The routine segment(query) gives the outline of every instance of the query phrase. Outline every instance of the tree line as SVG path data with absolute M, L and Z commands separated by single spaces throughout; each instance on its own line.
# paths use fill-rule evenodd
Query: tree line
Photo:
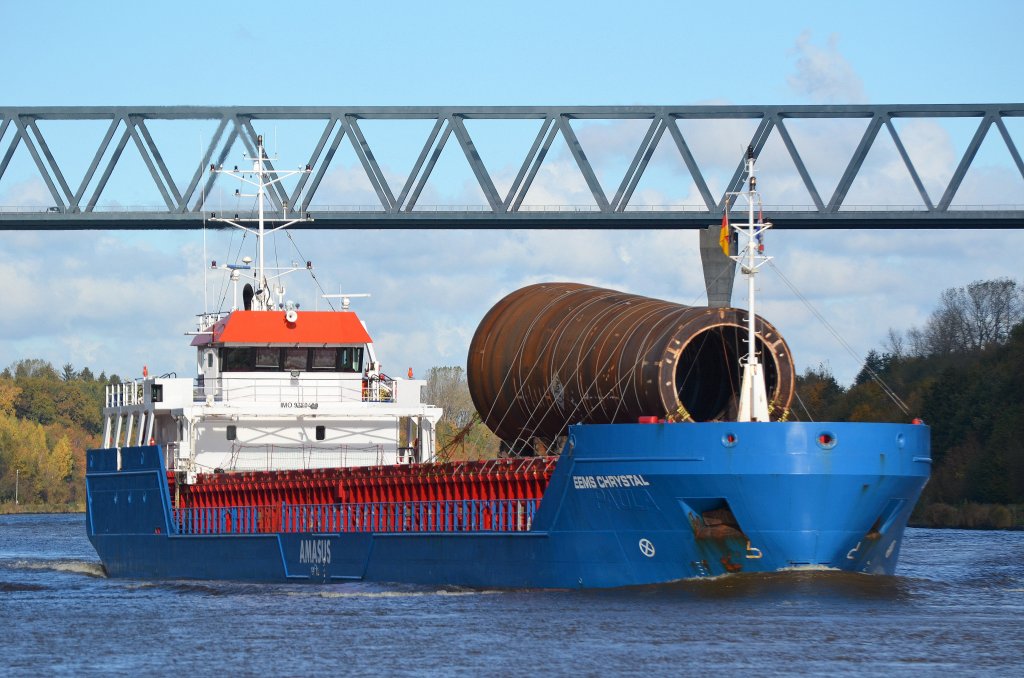
M 1003 277 L 948 289 L 940 293 L 937 307 L 923 325 L 903 331 L 890 330 L 882 346 L 869 352 L 852 385 L 840 385 L 825 364 L 797 376 L 797 398 L 792 417 L 799 420 L 885 422 L 920 417 L 932 427 L 933 472 L 914 517 L 921 524 L 979 527 L 1024 527 L 1024 286 Z M 84 452 L 100 443 L 104 387 L 121 381 L 117 375 L 96 374 L 67 364 L 58 370 L 43 360 L 29 359 L 17 362 L 0 373 L 0 503 L 13 502 L 16 483 L 21 504 L 80 504 L 84 499 Z M 437 426 L 438 448 L 446 459 L 479 459 L 497 456 L 500 442 L 480 421 L 470 397 L 464 369 L 455 365 L 429 369 L 424 401 L 443 407 L 444 415 Z M 905 414 L 888 392 L 897 393 L 911 414 Z
M 933 472 L 916 511 L 916 520 L 925 524 L 973 527 L 1024 526 L 1024 310 L 1024 288 L 1011 278 L 975 282 L 941 292 L 937 306 L 923 326 L 901 332 L 891 329 L 882 347 L 869 352 L 853 384 L 846 388 L 838 384 L 826 366 L 809 369 L 797 379 L 796 417 L 824 421 L 899 421 L 908 418 L 878 382 L 884 383 L 905 402 L 911 416 L 922 418 L 931 427 Z
M 59 370 L 44 360 L 26 359 L 17 362 L 0 372 L 0 503 L 13 503 L 16 497 L 20 504 L 34 506 L 80 505 L 84 500 L 85 449 L 99 445 L 102 428 L 102 405 L 106 385 L 120 381 L 118 375 L 94 375 L 88 367 L 79 371 L 67 363 Z

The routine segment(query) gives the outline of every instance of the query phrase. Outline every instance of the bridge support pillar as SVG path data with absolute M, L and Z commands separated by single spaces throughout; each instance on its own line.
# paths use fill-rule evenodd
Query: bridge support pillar
M 731 301 L 736 265 L 734 261 L 723 254 L 719 241 L 720 225 L 712 225 L 699 230 L 700 253 L 707 294 L 708 306 L 721 308 L 731 306 Z

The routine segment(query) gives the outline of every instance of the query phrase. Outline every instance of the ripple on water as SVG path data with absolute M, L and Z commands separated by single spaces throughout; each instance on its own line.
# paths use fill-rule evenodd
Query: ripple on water
M 98 578 L 106 578 L 107 574 L 102 564 L 98 561 L 64 560 L 29 559 L 18 559 L 4 562 L 1 566 L 9 569 L 28 570 L 42 570 L 78 574 Z

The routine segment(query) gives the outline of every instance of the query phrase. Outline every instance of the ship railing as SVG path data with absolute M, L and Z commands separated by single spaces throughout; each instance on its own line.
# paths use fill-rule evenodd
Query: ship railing
M 327 468 L 368 465 L 381 465 L 389 463 L 384 445 L 372 443 L 364 444 L 302 444 L 294 445 L 269 443 L 265 444 L 233 444 L 227 469 L 241 471 L 268 471 L 276 469 L 304 469 Z
M 531 527 L 539 499 L 483 499 L 479 500 L 436 500 L 401 502 L 373 502 L 353 504 L 306 505 L 282 505 L 282 532 L 474 532 L 485 531 L 508 532 L 528 531 Z
M 204 507 L 174 508 L 173 513 L 174 526 L 178 534 L 190 535 L 231 534 L 256 534 L 273 532 L 274 520 L 274 510 L 270 507 L 240 506 L 238 507 Z
M 363 380 L 361 398 L 363 402 L 375 402 L 388 403 L 396 401 L 398 384 L 397 381 L 384 374 L 377 374 Z
M 283 408 L 307 409 L 323 403 L 357 402 L 366 400 L 365 389 L 359 380 L 345 379 L 303 379 L 295 383 L 289 375 L 259 378 L 245 377 L 234 378 L 221 376 L 218 380 L 211 380 L 195 386 L 193 396 L 194 402 L 203 402 L 211 395 L 216 401 L 231 402 L 277 403 Z
M 169 471 L 177 470 L 177 462 L 181 446 L 181 442 L 167 442 L 163 444 L 165 467 Z
M 131 381 L 106 385 L 105 391 L 105 408 L 121 407 L 137 406 L 144 403 L 144 394 L 143 383 L 136 381 Z
M 531 530 L 540 499 L 481 499 L 477 500 L 442 500 L 299 505 L 218 507 L 189 507 L 173 509 L 173 523 L 178 534 L 189 535 L 296 533 L 354 533 L 451 532 L 523 532 Z

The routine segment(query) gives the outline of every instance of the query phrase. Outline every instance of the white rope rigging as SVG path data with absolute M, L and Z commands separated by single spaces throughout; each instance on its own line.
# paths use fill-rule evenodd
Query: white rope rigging
M 871 366 L 867 364 L 864 360 L 827 320 L 780 270 L 773 262 L 768 263 L 780 278 L 803 303 L 806 307 L 822 324 L 846 351 L 852 357 L 859 363 L 864 363 L 864 369 L 873 380 L 878 384 L 881 389 L 905 415 L 909 415 L 910 411 L 907 405 Z
M 537 414 L 543 403 L 538 399 L 528 414 L 527 425 L 512 443 L 531 445 L 543 420 L 557 409 L 557 402 L 552 398 L 543 413 Z M 577 347 L 590 332 L 591 328 L 600 321 L 601 317 L 613 312 L 622 305 L 635 306 L 635 300 L 613 305 L 604 313 L 593 319 L 588 327 L 577 334 L 576 342 L 570 347 L 563 362 L 554 369 L 555 374 L 559 373 Z M 519 402 L 529 377 L 540 366 L 534 362 L 521 381 L 513 397 L 509 399 L 505 408 L 494 428 L 499 429 L 511 412 L 515 404 Z M 646 356 L 640 353 L 632 365 L 619 372 L 619 378 L 605 398 L 609 398 L 611 393 L 620 393 L 629 380 L 636 378 L 636 369 Z M 571 411 L 565 414 L 564 419 L 571 422 L 573 418 L 587 402 L 587 397 L 598 385 L 596 378 L 588 384 L 580 384 L 580 397 Z M 643 339 L 642 345 L 651 345 L 667 337 L 676 328 L 676 323 L 667 320 L 662 331 L 654 339 L 649 335 Z M 607 297 L 596 297 L 572 310 L 578 313 L 593 304 L 604 301 Z M 548 303 L 536 316 L 528 329 L 532 330 L 536 326 L 537 318 L 543 316 L 545 311 L 563 297 Z M 611 418 L 613 422 L 618 417 L 624 404 L 624 399 L 619 398 Z M 607 357 L 596 373 L 600 374 L 617 354 L 610 350 Z M 515 359 L 521 359 L 526 339 L 531 333 L 527 331 L 515 354 Z M 498 401 L 494 398 L 483 421 L 490 421 Z M 635 319 L 634 328 L 657 311 L 652 311 Z M 578 378 L 581 364 L 577 363 L 575 370 L 567 377 L 571 380 Z M 507 371 L 498 389 L 498 393 L 507 384 L 511 374 Z M 598 401 L 590 408 L 588 413 L 602 407 L 602 402 Z M 546 343 L 540 348 L 543 352 L 555 337 L 549 337 Z M 724 269 L 714 278 L 713 283 L 726 274 Z M 700 299 L 698 294 L 689 306 L 695 306 Z M 705 334 L 701 341 L 706 342 L 708 338 Z M 623 340 L 630 335 L 624 334 Z M 733 395 L 736 388 L 732 387 Z

